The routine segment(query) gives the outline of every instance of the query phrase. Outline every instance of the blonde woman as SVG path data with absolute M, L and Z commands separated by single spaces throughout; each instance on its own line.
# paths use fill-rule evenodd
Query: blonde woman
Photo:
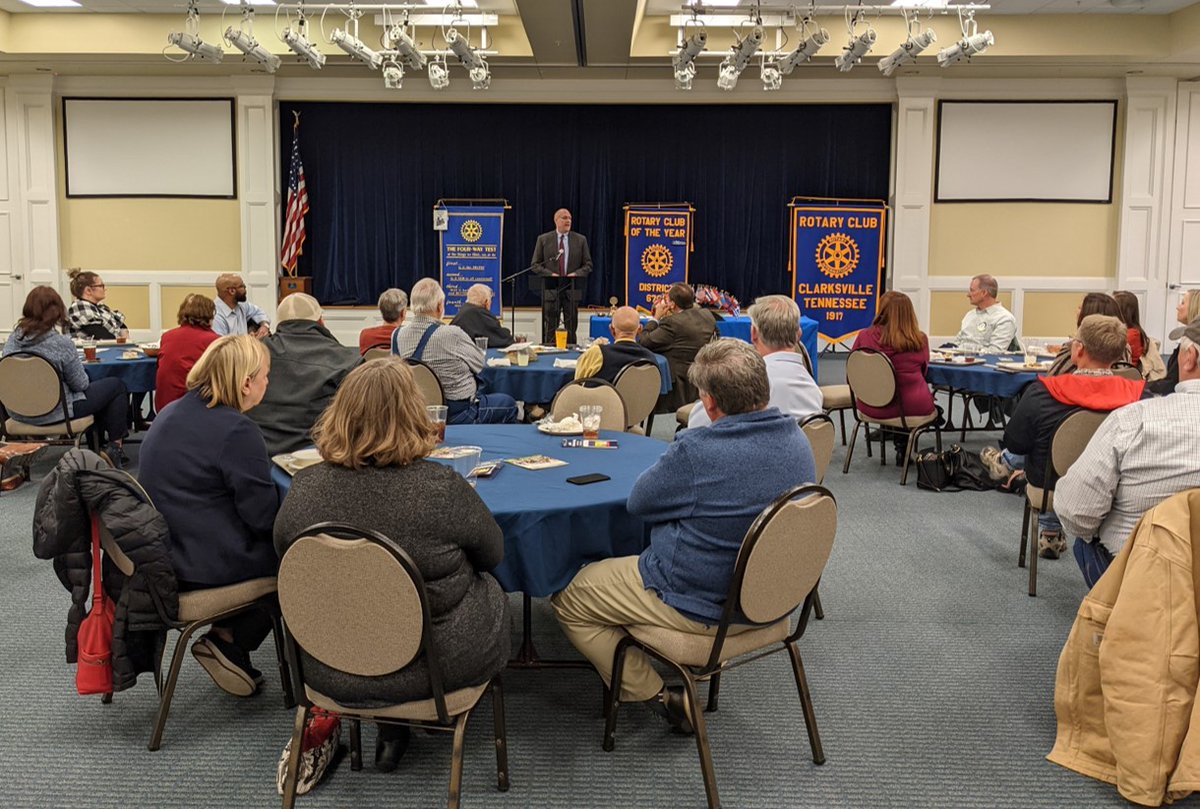
M 259 402 L 267 388 L 270 360 L 266 348 L 254 336 L 226 336 L 210 344 L 187 375 L 187 393 L 162 411 L 145 438 L 139 456 L 139 479 L 169 526 L 172 560 L 180 591 L 215 587 L 276 574 L 278 563 L 271 541 L 273 524 L 280 501 L 270 474 L 270 462 L 261 432 L 244 413 Z M 252 611 L 216 624 L 192 646 L 192 652 L 220 688 L 236 696 L 253 696 L 262 684 L 262 675 L 251 663 L 249 653 L 257 648 L 271 631 L 271 618 L 261 611 Z
M 1178 340 L 1183 334 L 1187 326 L 1200 321 L 1200 290 L 1188 290 L 1180 299 L 1176 312 L 1177 320 L 1181 325 L 1170 332 L 1169 337 L 1173 340 Z M 1179 381 L 1179 349 L 1177 345 L 1167 364 L 1167 371 L 1165 377 L 1149 384 L 1149 388 L 1154 394 L 1165 395 L 1172 393 Z
M 307 527 L 326 521 L 337 521 L 380 532 L 397 542 L 415 561 L 428 587 L 433 623 L 433 640 L 439 649 L 446 691 L 486 682 L 505 665 L 509 655 L 509 631 L 505 596 L 495 579 L 486 573 L 500 563 L 503 553 L 502 531 L 474 489 L 448 467 L 426 459 L 437 439 L 408 366 L 397 357 L 369 361 L 349 374 L 314 429 L 315 441 L 325 462 L 298 472 L 275 522 L 275 544 L 280 556 Z M 423 662 L 383 677 L 360 677 L 333 673 L 308 657 L 303 662 L 306 677 L 316 690 L 352 705 L 371 700 L 397 702 L 430 697 L 428 673 Z M 408 728 L 381 724 L 376 750 L 376 768 L 391 772 L 409 743 Z

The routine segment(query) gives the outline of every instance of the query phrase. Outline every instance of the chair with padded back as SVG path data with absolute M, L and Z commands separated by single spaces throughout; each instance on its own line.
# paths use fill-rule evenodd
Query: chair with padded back
M 1055 430 L 1046 462 L 1042 489 L 1027 483 L 1018 562 L 1018 567 L 1025 567 L 1027 548 L 1029 556 L 1029 596 L 1036 596 L 1038 547 L 1037 515 L 1053 511 L 1053 496 L 1056 483 L 1082 453 L 1093 435 L 1107 416 L 1108 412 L 1085 410 L 1077 410 L 1064 419 Z
M 294 807 L 301 741 L 308 715 L 315 706 L 350 719 L 351 767 L 361 769 L 361 720 L 391 723 L 453 733 L 448 807 L 456 809 L 460 799 L 465 731 L 471 713 L 486 692 L 492 695 L 498 790 L 507 791 L 509 785 L 503 692 L 499 674 L 489 682 L 448 692 L 443 687 L 440 659 L 432 639 L 432 621 L 424 581 L 415 563 L 401 547 L 383 534 L 333 523 L 320 523 L 302 531 L 285 552 L 279 569 L 279 599 L 286 631 L 286 651 L 299 698 L 291 744 L 291 753 L 284 776 L 283 809 Z M 429 675 L 430 698 L 363 709 L 343 706 L 334 695 L 321 694 L 306 682 L 301 652 L 338 672 L 370 678 L 395 673 L 425 658 Z
M 1143 377 L 1139 368 L 1131 363 L 1123 361 L 1119 361 L 1112 364 L 1112 370 L 1114 375 L 1134 381 L 1142 381 Z
M 852 434 L 843 469 L 844 474 L 848 472 L 860 426 L 867 424 L 880 426 L 881 463 L 885 463 L 885 450 L 888 430 L 907 430 L 908 436 L 900 483 L 905 486 L 913 451 L 921 434 L 932 428 L 935 432 L 936 448 L 941 452 L 941 433 L 937 424 L 938 414 L 936 410 L 928 414 L 908 415 L 903 413 L 898 417 L 881 419 L 870 417 L 859 409 L 859 403 L 875 408 L 884 408 L 899 404 L 899 391 L 894 368 L 890 360 L 885 354 L 868 349 L 858 349 L 851 352 L 847 360 L 846 374 L 854 405 L 855 427 Z M 870 456 L 870 438 L 868 429 L 867 445 Z
M 831 462 L 835 444 L 836 428 L 832 420 L 826 413 L 816 413 L 797 420 L 809 441 L 814 457 L 817 485 L 823 484 L 826 473 Z M 823 620 L 825 616 L 819 592 L 814 591 L 813 615 L 819 620 Z
M 162 662 L 165 650 L 165 638 L 158 644 L 154 673 L 155 684 L 159 695 L 159 705 L 148 749 L 153 752 L 159 749 L 188 641 L 197 630 L 213 623 L 253 609 L 265 610 L 271 615 L 285 708 L 291 708 L 295 705 L 281 640 L 279 609 L 275 599 L 276 578 L 264 577 L 212 588 L 178 592 L 178 614 L 174 618 L 163 612 L 162 605 L 155 601 L 162 621 L 180 634 L 175 644 L 167 677 L 162 677 Z M 136 569 L 132 560 L 123 552 L 101 521 L 100 532 L 102 550 L 119 571 L 127 576 L 133 575 Z M 132 492 L 146 503 L 153 505 L 149 496 L 137 481 L 127 473 L 120 472 Z
M 651 416 L 657 402 L 662 383 L 661 373 L 656 363 L 650 360 L 640 359 L 627 364 L 617 373 L 614 384 L 626 406 L 626 431 L 646 433 L 636 428 Z
M 394 356 L 389 347 L 374 347 L 367 350 L 363 356 L 363 360 L 364 362 L 376 359 L 384 359 Z
M 409 365 L 418 388 L 427 405 L 445 405 L 446 401 L 442 385 L 433 370 L 425 363 L 419 360 L 411 358 L 406 358 L 405 362 Z
M 590 404 L 603 406 L 600 429 L 624 432 L 628 422 L 626 404 L 619 390 L 612 384 L 605 380 L 592 377 L 583 379 L 573 380 L 561 388 L 555 395 L 550 407 L 550 413 L 555 422 L 578 412 L 580 405 Z
M 31 439 L 78 445 L 85 435 L 89 437 L 89 444 L 96 445 L 92 415 L 67 419 L 44 426 L 32 425 L 17 420 L 14 415 L 32 418 L 44 416 L 61 407 L 65 418 L 67 412 L 66 401 L 67 391 L 60 372 L 45 358 L 29 352 L 17 352 L 0 358 L 0 438 Z
M 854 409 L 854 401 L 848 384 L 819 385 L 822 395 L 822 405 L 824 410 L 828 415 L 837 412 L 841 427 L 841 442 L 844 447 L 847 443 L 847 435 L 845 419 L 845 411 Z
M 615 652 L 611 687 L 607 692 L 604 750 L 612 751 L 624 663 L 629 648 L 638 648 L 682 677 L 710 809 L 720 806 L 705 720 L 699 704 L 697 683 L 707 681 L 709 685 L 706 711 L 716 712 L 721 674 L 785 649 L 789 654 L 814 762 L 822 765 L 825 760 L 803 664 L 796 643 L 805 632 L 819 580 L 833 546 L 837 521 L 837 506 L 832 494 L 824 487 L 808 484 L 793 488 L 767 507 L 748 529 L 737 557 L 723 614 L 713 634 L 692 634 L 649 625 L 629 625 Z M 800 615 L 794 631 L 790 626 L 790 618 L 800 608 Z M 738 626 L 748 620 L 750 628 Z

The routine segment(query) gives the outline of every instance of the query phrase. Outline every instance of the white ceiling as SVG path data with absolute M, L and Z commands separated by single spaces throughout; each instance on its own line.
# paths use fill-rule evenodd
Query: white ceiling
M 0 10 L 15 12 L 50 13 L 77 13 L 81 12 L 110 13 L 129 13 L 182 14 L 187 8 L 187 0 L 76 0 L 82 8 L 37 8 L 17 0 L 0 0 Z M 517 14 L 515 0 L 476 0 L 477 7 L 496 14 Z M 236 11 L 236 6 L 230 6 L 216 0 L 201 0 L 199 7 L 202 12 Z M 309 7 L 319 12 L 326 4 L 316 0 L 310 0 Z M 273 6 L 255 6 L 258 13 L 273 13 Z M 438 0 L 431 6 L 440 11 L 447 4 L 442 0 Z M 423 0 L 407 0 L 412 5 L 420 4 Z M 337 0 L 339 5 L 346 5 L 345 0 Z M 399 1 L 392 5 L 401 5 Z
M 992 14 L 1122 14 L 1131 13 L 1160 15 L 1169 14 L 1195 4 L 1200 0 L 990 0 L 990 9 L 985 12 L 978 12 L 980 17 Z M 661 16 L 681 13 L 684 4 L 683 0 L 647 0 L 647 14 Z M 792 8 L 803 11 L 808 3 L 780 0 L 762 0 L 761 7 L 764 13 L 770 10 L 777 13 Z M 737 7 L 730 9 L 713 7 L 714 12 L 728 13 L 736 11 L 749 11 L 755 6 L 754 0 L 739 0 Z M 819 6 L 839 5 L 834 0 L 816 0 Z M 877 0 L 876 5 L 889 5 L 888 0 Z

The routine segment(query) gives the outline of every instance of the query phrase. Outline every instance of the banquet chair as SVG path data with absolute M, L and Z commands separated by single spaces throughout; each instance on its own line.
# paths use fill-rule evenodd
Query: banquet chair
M 367 720 L 453 733 L 448 807 L 459 807 L 466 726 L 472 712 L 486 692 L 491 693 L 498 790 L 509 790 L 505 713 L 500 675 L 488 682 L 446 693 L 442 680 L 442 665 L 432 637 L 432 619 L 424 581 L 414 561 L 401 547 L 383 534 L 334 523 L 320 523 L 302 531 L 284 554 L 279 568 L 279 599 L 286 631 L 286 654 L 295 679 L 299 700 L 284 779 L 283 808 L 294 807 L 302 741 L 306 721 L 314 707 L 342 715 L 350 721 L 351 767 L 360 771 L 362 764 L 360 721 Z M 335 696 L 322 693 L 306 682 L 305 661 L 312 658 L 342 676 L 377 677 L 393 674 L 425 660 L 431 697 L 413 701 L 360 708 L 341 705 Z
M 1135 381 L 1143 381 L 1142 373 L 1138 367 L 1130 363 L 1121 361 L 1112 364 L 1112 370 L 1114 375 Z
M 704 712 L 700 710 L 697 683 L 709 682 L 706 712 L 716 712 L 721 674 L 785 649 L 789 654 L 814 763 L 825 763 L 811 696 L 797 642 L 805 632 L 819 580 L 834 544 L 838 512 L 833 495 L 824 487 L 808 484 L 793 488 L 767 507 L 750 526 L 739 550 L 721 620 L 712 634 L 692 634 L 651 625 L 628 625 L 615 651 L 611 686 L 607 693 L 603 750 L 613 750 L 625 658 L 631 648 L 638 649 L 671 669 L 683 679 L 687 709 L 692 721 L 709 808 L 720 807 Z M 800 608 L 796 629 L 790 627 L 790 618 Z M 737 632 L 733 627 L 747 619 L 751 625 Z M 773 722 L 779 714 L 771 712 Z
M 818 413 L 799 419 L 798 423 L 808 439 L 814 457 L 816 476 L 815 482 L 819 485 L 823 484 L 826 473 L 831 462 L 835 444 L 836 427 L 828 414 Z M 813 612 L 816 619 L 823 620 L 825 616 L 819 592 L 814 590 Z
M 94 420 L 90 415 L 39 426 L 18 421 L 13 415 L 35 418 L 46 415 L 61 407 L 65 418 L 67 412 L 66 387 L 59 371 L 45 358 L 29 352 L 16 352 L 0 359 L 0 439 L 31 439 L 78 446 L 85 435 L 92 449 L 97 449 L 97 439 L 93 428 Z
M 285 708 L 292 708 L 295 702 L 291 688 L 292 680 L 287 668 L 283 651 L 279 608 L 276 599 L 276 577 L 263 577 L 223 586 L 178 592 L 178 612 L 172 618 L 157 597 L 155 601 L 162 622 L 180 633 L 173 650 L 167 677 L 163 679 L 162 666 L 166 643 L 165 635 L 156 645 L 154 679 L 159 698 L 159 705 L 147 750 L 157 751 L 160 747 L 188 641 L 196 631 L 215 622 L 255 609 L 264 610 L 271 615 Z M 112 564 L 127 577 L 136 574 L 136 566 L 115 541 L 101 519 L 100 532 L 101 548 Z M 143 501 L 153 505 L 149 496 L 132 475 L 119 470 L 112 471 L 122 476 L 127 488 Z
M 390 347 L 374 347 L 367 350 L 362 358 L 364 362 L 376 359 L 385 359 L 389 357 L 394 356 L 391 352 Z
M 875 408 L 885 408 L 899 403 L 899 392 L 893 365 L 887 355 L 868 349 L 858 349 L 851 352 L 847 360 L 846 374 L 854 405 L 855 427 L 852 434 L 843 469 L 843 474 L 848 472 L 860 426 L 874 424 L 881 428 L 881 463 L 885 462 L 885 449 L 888 430 L 902 429 L 909 431 L 900 483 L 905 486 L 912 456 L 920 435 L 930 428 L 934 429 L 937 451 L 941 452 L 941 432 L 937 425 L 938 413 L 936 409 L 928 414 L 912 416 L 902 413 L 899 417 L 880 419 L 869 417 L 858 408 L 859 403 Z M 870 439 L 868 430 L 868 449 Z
M 1042 489 L 1027 483 L 1026 489 L 1018 563 L 1018 567 L 1025 567 L 1027 550 L 1029 557 L 1029 578 L 1028 595 L 1036 596 L 1038 550 L 1037 546 L 1038 534 L 1036 516 L 1053 511 L 1053 499 L 1055 484 L 1068 470 L 1086 447 L 1092 436 L 1107 416 L 1108 412 L 1085 410 L 1077 410 L 1062 421 L 1056 429 L 1052 438 L 1050 452 L 1047 457 Z
M 550 407 L 550 414 L 555 421 L 560 421 L 564 418 L 578 412 L 579 407 L 586 404 L 603 406 L 600 429 L 624 432 L 628 422 L 626 404 L 619 390 L 612 383 L 594 377 L 574 380 L 563 386 L 555 395 Z
M 640 359 L 627 364 L 617 373 L 614 384 L 626 406 L 626 431 L 648 435 L 650 426 L 648 422 L 644 431 L 638 427 L 651 417 L 662 386 L 662 378 L 659 368 L 652 360 Z
M 446 402 L 443 389 L 439 379 L 430 367 L 422 361 L 408 357 L 405 361 L 409 365 L 418 388 L 427 405 L 445 405 Z

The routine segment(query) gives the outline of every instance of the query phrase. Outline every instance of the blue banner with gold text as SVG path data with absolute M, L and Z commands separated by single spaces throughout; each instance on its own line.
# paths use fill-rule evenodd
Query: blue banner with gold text
M 840 343 L 871 324 L 875 316 L 884 276 L 886 206 L 882 201 L 864 200 L 847 201 L 798 198 L 791 203 L 791 243 L 792 293 L 803 314 L 818 321 L 818 335 L 827 342 Z
M 447 206 L 445 208 L 447 215 L 447 226 L 440 234 L 441 283 L 446 294 L 445 311 L 446 317 L 453 317 L 465 301 L 468 288 L 478 282 L 492 288 L 491 313 L 499 315 L 502 307 L 500 287 L 504 208 L 497 206 Z
M 625 205 L 626 263 L 626 305 L 647 308 L 674 283 L 687 282 L 689 253 L 692 248 L 692 218 L 694 211 L 689 204 L 667 205 L 658 204 L 650 206 Z

